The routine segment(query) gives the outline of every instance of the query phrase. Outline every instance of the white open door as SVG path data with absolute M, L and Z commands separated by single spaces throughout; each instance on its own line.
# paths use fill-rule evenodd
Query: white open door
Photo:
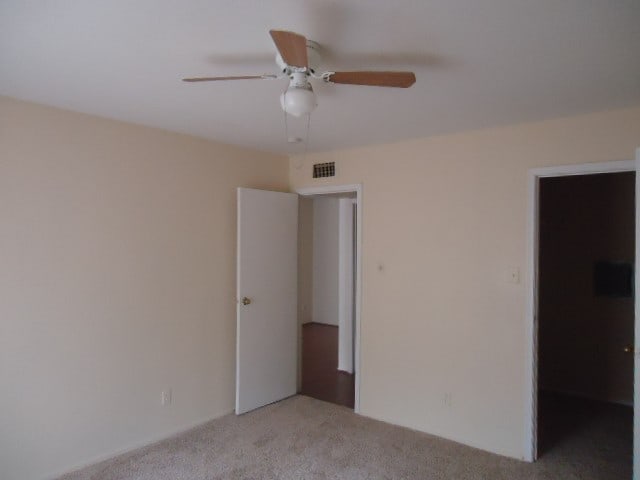
M 635 240 L 635 291 L 634 295 L 635 307 L 635 330 L 634 373 L 634 432 L 633 439 L 634 443 L 633 450 L 633 476 L 634 480 L 640 480 L 640 361 L 639 357 L 640 345 L 640 323 L 638 319 L 640 316 L 640 308 L 638 300 L 638 296 L 640 291 L 640 271 L 639 267 L 640 263 L 640 192 L 640 148 L 636 149 L 636 210 L 635 225 L 636 229 Z
M 297 386 L 297 249 L 298 196 L 294 194 L 242 188 L 238 189 L 237 301 L 236 414 L 241 414 L 295 394 Z

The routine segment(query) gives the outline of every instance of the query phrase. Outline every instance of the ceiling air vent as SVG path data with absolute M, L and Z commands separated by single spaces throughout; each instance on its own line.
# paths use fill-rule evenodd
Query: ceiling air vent
M 335 162 L 328 162 L 326 163 L 313 164 L 313 178 L 335 177 Z

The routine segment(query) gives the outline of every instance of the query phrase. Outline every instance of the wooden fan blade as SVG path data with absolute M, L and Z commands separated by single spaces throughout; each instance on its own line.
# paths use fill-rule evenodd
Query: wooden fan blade
M 328 77 L 328 81 L 334 83 L 360 85 L 388 87 L 408 88 L 415 83 L 416 79 L 414 72 L 384 71 L 356 71 L 352 72 L 335 72 Z
M 307 47 L 306 38 L 302 35 L 293 32 L 276 30 L 270 30 L 270 34 L 282 58 L 286 64 L 293 67 L 308 68 Z
M 261 79 L 273 79 L 278 78 L 277 75 L 250 75 L 248 76 L 234 76 L 212 77 L 202 77 L 188 78 L 184 78 L 183 81 L 188 82 L 204 82 L 213 81 L 236 80 Z

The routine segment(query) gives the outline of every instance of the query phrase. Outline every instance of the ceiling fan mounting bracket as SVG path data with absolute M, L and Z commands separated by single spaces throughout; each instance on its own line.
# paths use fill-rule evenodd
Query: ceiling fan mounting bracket
M 323 80 L 328 83 L 330 82 L 330 77 L 336 73 L 328 70 L 327 72 L 325 72 L 320 75 L 313 75 L 314 78 L 318 78 Z

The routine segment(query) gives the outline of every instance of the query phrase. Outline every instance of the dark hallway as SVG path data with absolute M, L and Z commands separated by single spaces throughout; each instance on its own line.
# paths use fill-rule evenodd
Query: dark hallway
M 602 478 L 631 478 L 632 450 L 633 355 L 625 352 L 625 347 L 633 343 L 634 327 L 633 270 L 635 258 L 635 172 L 616 173 L 543 178 L 540 183 L 538 318 L 539 345 L 538 382 L 539 398 L 538 421 L 538 451 L 541 458 L 558 454 L 569 445 L 579 457 L 600 457 L 617 472 L 602 472 Z

